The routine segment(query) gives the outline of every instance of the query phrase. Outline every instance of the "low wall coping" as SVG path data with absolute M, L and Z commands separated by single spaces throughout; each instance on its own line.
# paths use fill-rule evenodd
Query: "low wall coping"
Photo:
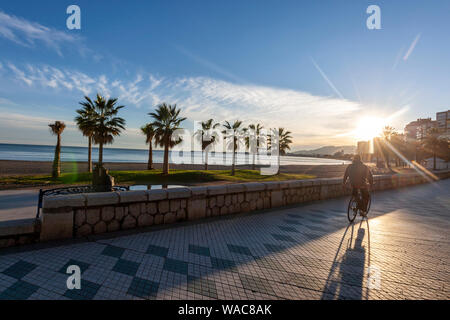
M 209 186 L 207 187 L 207 191 L 208 195 L 217 195 L 226 194 L 227 192 L 227 186 L 223 185 L 217 185 L 213 186 Z
M 156 190 L 149 190 L 147 191 L 148 195 L 148 201 L 152 201 L 163 200 L 167 199 L 167 189 L 158 189 Z
M 119 197 L 119 201 L 120 203 L 139 202 L 143 202 L 148 201 L 148 194 L 147 190 L 134 190 L 130 191 L 125 191 L 117 192 L 117 193 Z
M 246 183 L 244 184 L 245 188 L 246 191 L 249 192 L 263 191 L 266 189 L 266 185 L 263 183 L 256 182 L 252 182 L 250 183 Z
M 58 212 L 52 209 L 62 208 L 111 205 L 122 203 L 157 201 L 168 199 L 175 199 L 195 197 L 201 197 L 228 194 L 269 190 L 276 190 L 292 188 L 300 188 L 312 186 L 331 185 L 337 185 L 342 183 L 342 178 L 321 178 L 319 179 L 310 179 L 260 182 L 241 183 L 218 185 L 175 188 L 169 189 L 143 190 L 138 190 L 115 192 L 108 192 L 64 195 L 60 195 L 44 197 L 43 204 L 44 211 L 48 213 Z M 421 174 L 416 173 L 409 174 L 379 175 L 374 176 L 374 181 L 389 181 L 397 183 L 413 178 L 420 178 Z
M 46 197 L 44 197 L 43 202 L 43 208 L 49 209 L 65 207 L 82 207 L 86 205 L 86 195 L 88 194 L 73 194 L 69 195 L 58 195 Z
M 188 198 L 190 197 L 192 193 L 190 188 L 185 187 L 183 188 L 177 188 L 167 189 L 168 200 L 169 199 Z
M 28 219 L 23 219 L 4 221 L 0 221 L 0 237 L 12 236 L 15 235 L 30 234 L 36 232 L 36 219 L 32 218 Z
M 89 193 L 85 194 L 86 196 L 87 201 L 86 202 L 86 206 L 93 206 L 106 205 L 115 204 L 119 203 L 119 195 L 115 192 L 98 192 L 96 193 Z

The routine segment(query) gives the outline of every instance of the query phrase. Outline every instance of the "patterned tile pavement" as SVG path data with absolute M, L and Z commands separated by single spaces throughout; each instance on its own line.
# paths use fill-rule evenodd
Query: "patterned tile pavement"
M 101 238 L 46 247 L 30 246 L 18 251 L 0 250 L 0 299 L 450 299 L 450 179 L 433 184 L 374 194 L 369 220 L 358 218 L 352 225 L 348 224 L 345 211 L 347 199 L 339 199 L 256 213 L 212 220 L 201 223 L 190 223 L 175 227 L 131 234 L 120 234 L 113 238 Z M 81 270 L 81 289 L 67 289 L 68 265 L 78 265 Z

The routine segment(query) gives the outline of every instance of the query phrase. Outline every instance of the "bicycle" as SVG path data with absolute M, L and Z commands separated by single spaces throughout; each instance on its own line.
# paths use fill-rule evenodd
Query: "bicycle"
M 349 201 L 347 213 L 347 216 L 350 223 L 354 221 L 358 213 L 363 217 L 367 217 L 371 204 L 371 195 L 370 191 L 369 194 L 366 213 L 365 214 L 361 213 L 363 212 L 360 208 L 363 201 L 362 196 L 361 190 L 359 189 L 358 188 L 357 193 L 356 197 L 353 193 Z

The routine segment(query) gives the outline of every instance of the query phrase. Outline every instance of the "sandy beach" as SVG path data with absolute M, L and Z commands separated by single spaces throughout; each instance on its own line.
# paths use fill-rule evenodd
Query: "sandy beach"
M 0 177 L 24 175 L 34 175 L 51 174 L 52 162 L 48 161 L 32 161 L 10 160 L 0 160 Z M 338 177 L 342 177 L 345 171 L 346 165 L 285 165 L 281 167 L 281 172 L 288 173 L 309 174 L 321 178 Z M 147 163 L 130 163 L 106 162 L 105 167 L 111 171 L 126 170 L 146 170 Z M 87 162 L 61 162 L 62 172 L 83 172 L 87 171 Z M 189 164 L 171 164 L 170 169 L 198 170 L 203 170 L 205 165 Z M 219 170 L 228 169 L 229 166 L 210 165 L 209 170 Z M 240 169 L 251 169 L 251 165 L 235 166 Z M 156 162 L 153 166 L 157 169 L 162 169 L 162 164 Z

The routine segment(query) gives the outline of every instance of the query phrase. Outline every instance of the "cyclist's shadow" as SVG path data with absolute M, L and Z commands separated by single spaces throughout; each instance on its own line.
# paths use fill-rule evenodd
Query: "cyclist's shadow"
M 368 259 L 368 264 L 370 267 L 370 239 L 369 224 L 367 219 L 362 219 L 358 226 L 356 239 L 352 239 L 355 227 L 353 223 L 348 226 L 345 231 L 337 251 L 322 294 L 322 299 L 363 299 L 363 290 L 366 286 L 364 284 L 365 266 L 366 256 Z M 364 220 L 366 221 L 368 239 L 368 243 L 367 247 L 363 244 L 366 230 L 362 225 Z M 340 257 L 341 248 L 345 242 L 347 243 L 345 251 Z M 350 233 L 346 241 L 346 236 L 350 229 Z

